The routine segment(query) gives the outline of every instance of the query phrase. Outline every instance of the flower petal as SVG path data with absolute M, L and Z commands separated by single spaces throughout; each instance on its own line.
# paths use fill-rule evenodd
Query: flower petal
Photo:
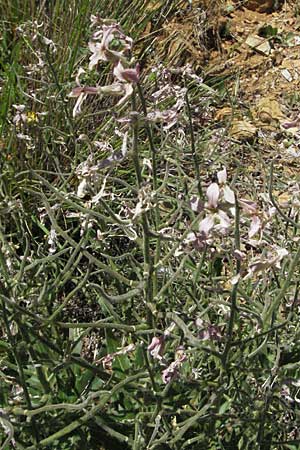
M 226 231 L 231 225 L 231 221 L 229 217 L 226 213 L 225 211 L 219 210 L 218 211 L 216 215 L 215 213 L 215 218 L 220 222 L 214 227 L 218 230 L 222 232 L 222 231 Z
M 222 171 L 217 172 L 217 176 L 219 184 L 225 184 L 227 181 L 227 172 L 225 166 Z
M 215 222 L 214 221 L 214 215 L 210 214 L 200 222 L 199 227 L 199 232 L 204 234 L 207 235 L 214 226 Z
M 151 356 L 155 359 L 162 360 L 165 343 L 165 336 L 163 335 L 159 337 L 154 336 L 150 344 L 147 348 Z
M 85 73 L 85 70 L 81 67 L 80 67 L 77 73 L 75 80 L 77 85 L 80 86 L 80 76 Z
M 105 61 L 109 60 L 108 59 L 105 53 L 105 49 L 102 44 L 102 43 L 89 42 L 89 48 L 92 53 L 93 53 L 90 57 L 89 70 L 92 70 L 95 65 L 97 65 L 100 60 Z
M 117 104 L 117 106 L 119 106 L 127 101 L 127 100 L 131 95 L 133 92 L 133 88 L 131 84 L 129 83 L 127 83 L 123 85 L 125 90 L 125 94 L 120 100 Z
M 199 213 L 203 210 L 203 206 L 204 206 L 202 201 L 201 201 L 199 197 L 195 196 L 193 196 L 190 200 L 190 204 L 192 211 Z
M 219 187 L 217 183 L 212 183 L 208 188 L 206 192 L 207 197 L 208 201 L 208 206 L 211 208 L 216 208 L 218 204 L 219 194 L 220 196 L 220 191 Z
M 248 213 L 249 214 L 255 214 L 257 211 L 257 204 L 254 202 L 250 200 L 246 199 L 239 199 L 239 203 L 244 212 Z
M 252 220 L 250 225 L 249 232 L 248 231 L 249 238 L 251 238 L 260 230 L 262 225 L 261 221 L 259 217 L 254 215 L 253 217 L 252 215 Z
M 81 112 L 81 108 L 82 104 L 86 98 L 87 96 L 87 94 L 81 93 L 79 96 L 73 109 L 73 117 L 74 117 Z
M 223 193 L 225 201 L 231 204 L 235 204 L 235 195 L 232 189 L 227 185 L 226 184 L 223 188 Z
M 120 60 L 119 60 L 118 64 L 115 66 L 113 72 L 116 78 L 120 81 L 130 82 L 137 83 L 139 80 L 139 64 L 138 66 L 137 64 L 135 69 L 129 68 L 124 68 Z

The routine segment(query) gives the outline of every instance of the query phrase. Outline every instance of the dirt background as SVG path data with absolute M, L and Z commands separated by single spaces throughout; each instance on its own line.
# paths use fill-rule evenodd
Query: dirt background
M 275 158 L 275 168 L 281 175 L 298 179 L 300 171 L 299 161 L 300 153 L 300 97 L 299 89 L 300 75 L 300 1 L 260 0 L 239 1 L 235 0 L 213 1 L 206 0 L 192 1 L 185 0 L 177 10 L 176 14 L 165 12 L 167 19 L 163 21 L 161 27 L 155 28 L 152 21 L 147 24 L 142 40 L 151 38 L 149 46 L 144 48 L 151 56 L 151 64 L 158 64 L 163 61 L 168 61 L 168 66 L 181 67 L 189 64 L 208 84 L 212 79 L 224 84 L 226 89 L 231 92 L 231 99 L 216 105 L 209 119 L 219 126 L 227 127 L 229 136 L 237 143 L 254 142 L 266 165 Z M 162 2 L 153 0 L 148 2 L 145 14 L 159 8 Z M 247 155 L 245 162 L 255 173 L 257 164 L 254 157 Z

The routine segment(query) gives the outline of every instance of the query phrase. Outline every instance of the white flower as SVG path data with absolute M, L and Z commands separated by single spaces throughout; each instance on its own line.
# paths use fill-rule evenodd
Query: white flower
M 220 191 L 219 187 L 217 183 L 212 183 L 207 189 L 206 196 L 207 194 L 207 204 L 208 208 L 215 209 L 217 208 L 218 204 L 219 197 L 220 195 Z
M 222 191 L 217 183 L 212 183 L 207 189 L 206 193 L 207 197 L 207 201 L 205 204 L 205 206 L 208 211 L 208 213 L 204 219 L 202 219 L 199 225 L 199 232 L 207 236 L 213 229 L 222 233 L 225 233 L 227 229 L 231 226 L 231 221 L 227 213 L 223 210 L 221 205 L 219 204 L 220 196 Z M 224 196 L 224 190 L 223 193 Z
M 111 61 L 116 62 L 124 58 L 124 52 L 131 49 L 133 43 L 132 39 L 125 35 L 121 30 L 118 25 L 114 24 L 109 25 L 103 25 L 101 30 L 94 35 L 94 39 L 102 38 L 101 42 L 97 42 L 93 41 L 89 42 L 89 50 L 93 53 L 90 58 L 89 69 L 92 70 L 94 66 L 98 64 L 99 61 Z M 110 49 L 109 45 L 115 38 L 120 41 L 121 49 L 118 51 Z

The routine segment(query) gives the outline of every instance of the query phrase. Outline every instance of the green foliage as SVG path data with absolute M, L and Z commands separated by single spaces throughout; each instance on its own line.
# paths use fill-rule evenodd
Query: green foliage
M 298 304 L 299 266 L 297 188 L 279 177 L 273 163 L 262 175 L 269 185 L 255 184 L 239 160 L 238 152 L 249 151 L 249 143 L 234 144 L 221 124 L 211 122 L 211 111 L 227 97 L 234 103 L 226 79 L 222 75 L 205 80 L 189 68 L 155 67 L 152 73 L 147 67 L 151 44 L 143 34 L 150 19 L 156 33 L 174 12 L 183 14 L 190 9 L 189 2 L 73 1 L 36 2 L 15 0 L 2 7 L 0 58 L 1 101 L 0 106 L 1 147 L 0 204 L 0 399 L 1 449 L 157 449 L 298 449 L 299 336 Z M 111 72 L 117 66 L 101 60 L 94 71 L 88 71 L 90 14 L 119 21 L 125 33 L 137 42 L 131 53 L 147 66 L 137 81 L 121 80 Z M 131 100 L 117 106 L 119 98 L 92 95 L 84 100 L 81 115 L 71 115 L 75 100 L 68 98 L 80 66 L 86 68 L 79 88 L 129 84 L 132 89 Z M 279 207 L 273 193 L 275 185 L 276 191 L 287 188 L 291 198 L 288 213 Z M 123 74 L 137 77 L 138 70 L 127 51 L 122 52 Z M 121 48 L 123 34 L 112 43 Z M 266 33 L 273 36 L 274 29 L 266 28 Z

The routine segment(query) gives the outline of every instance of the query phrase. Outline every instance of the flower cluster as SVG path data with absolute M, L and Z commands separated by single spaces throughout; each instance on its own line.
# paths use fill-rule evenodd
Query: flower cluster
M 209 249 L 211 255 L 222 254 L 226 246 L 223 238 L 228 237 L 231 243 L 237 206 L 241 212 L 239 222 L 241 238 L 241 250 L 235 249 L 232 253 L 236 260 L 240 260 L 241 266 L 240 273 L 235 275 L 231 280 L 231 285 L 235 284 L 241 279 L 247 280 L 258 274 L 262 274 L 273 268 L 279 269 L 282 259 L 290 253 L 282 247 L 271 245 L 264 238 L 266 231 L 272 232 L 272 219 L 276 212 L 268 196 L 261 196 L 267 207 L 262 210 L 255 201 L 245 198 L 239 198 L 233 191 L 227 183 L 227 173 L 225 167 L 217 175 L 217 181 L 210 184 L 206 191 L 206 201 L 202 201 L 199 197 L 193 196 L 190 201 L 192 211 L 199 215 L 198 229 L 191 231 L 184 240 L 185 250 L 192 248 L 199 251 Z M 245 250 L 247 245 L 255 251 L 252 258 Z M 178 254 L 182 253 L 183 249 L 179 248 Z
M 154 336 L 149 346 L 148 345 L 148 350 L 153 359 L 158 360 L 161 365 L 165 367 L 162 373 L 162 381 L 166 384 L 170 383 L 174 379 L 178 378 L 179 374 L 179 370 L 182 364 L 187 358 L 183 348 L 179 347 L 176 352 L 174 361 L 169 364 L 167 362 L 163 355 L 164 355 L 165 345 L 166 340 L 175 326 L 173 322 L 164 332 L 160 337 Z
M 199 232 L 208 237 L 210 233 L 214 230 L 222 234 L 226 234 L 231 225 L 231 219 L 228 215 L 229 211 L 234 214 L 235 195 L 231 188 L 226 184 L 227 180 L 227 175 L 226 168 L 225 168 L 217 173 L 218 183 L 212 183 L 207 189 L 206 193 L 207 197 L 207 201 L 205 204 L 206 215 L 199 225 Z
M 73 117 L 81 112 L 81 106 L 88 95 L 116 96 L 121 98 L 117 105 L 123 104 L 131 95 L 133 91 L 133 84 L 139 81 L 140 68 L 137 63 L 133 68 L 134 62 L 130 57 L 133 43 L 131 38 L 125 35 L 118 24 L 111 21 L 105 21 L 96 16 L 91 17 L 92 26 L 97 28 L 96 29 L 89 44 L 89 49 L 92 53 L 89 64 L 89 70 L 93 70 L 97 66 L 100 61 L 109 62 L 113 65 L 113 74 L 115 79 L 112 84 L 103 86 L 81 86 L 80 77 L 85 72 L 83 68 L 79 69 L 76 79 L 77 86 L 71 92 L 68 96 L 77 98 L 73 111 Z
M 204 213 L 204 218 L 199 222 L 198 231 L 194 231 L 189 233 L 185 241 L 186 244 L 191 244 L 195 249 L 202 250 L 212 239 L 215 234 L 223 236 L 226 235 L 231 228 L 235 212 L 235 195 L 233 191 L 227 183 L 227 172 L 225 167 L 217 173 L 218 183 L 214 182 L 208 186 L 206 193 L 207 200 L 204 204 L 197 196 L 193 196 L 190 202 L 192 210 L 196 213 Z
M 180 348 L 176 350 L 176 353 L 175 360 L 171 362 L 171 363 L 167 368 L 163 370 L 162 375 L 162 379 L 165 384 L 171 383 L 170 382 L 174 379 L 176 379 L 179 375 L 179 368 L 180 368 L 182 364 L 187 358 L 186 354 L 184 353 L 184 349 Z

